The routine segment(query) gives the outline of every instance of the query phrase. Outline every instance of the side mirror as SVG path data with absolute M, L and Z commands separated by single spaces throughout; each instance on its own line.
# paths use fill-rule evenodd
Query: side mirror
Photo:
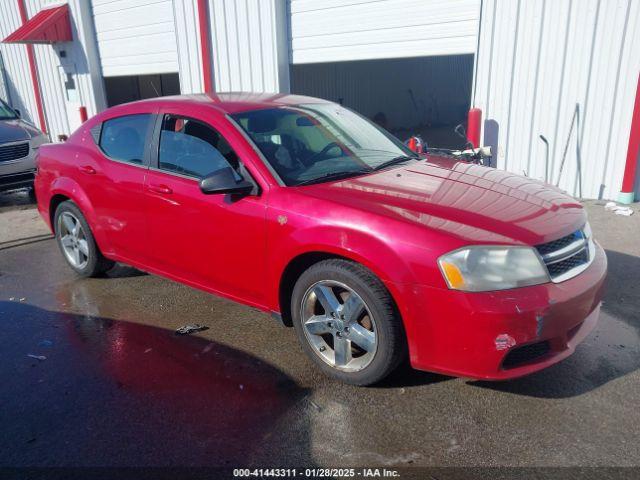
M 237 180 L 234 170 L 230 167 L 226 167 L 213 172 L 200 180 L 199 184 L 201 191 L 205 194 L 232 194 L 247 195 L 251 193 L 254 187 L 253 183 L 243 179 Z
M 21 111 L 18 109 L 14 109 L 14 111 L 17 117 L 20 118 L 21 118 Z

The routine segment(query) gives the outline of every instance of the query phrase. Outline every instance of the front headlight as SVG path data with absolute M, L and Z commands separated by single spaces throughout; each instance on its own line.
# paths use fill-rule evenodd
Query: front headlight
M 508 289 L 545 283 L 550 281 L 548 274 L 535 250 L 529 247 L 473 246 L 451 252 L 442 256 L 437 261 L 449 288 L 457 290 L 476 292 Z

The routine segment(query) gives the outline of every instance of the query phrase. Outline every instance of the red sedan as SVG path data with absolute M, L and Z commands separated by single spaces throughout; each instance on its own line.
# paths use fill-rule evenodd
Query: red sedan
M 35 185 L 40 213 L 50 225 L 66 261 L 80 276 L 100 275 L 118 261 L 272 313 L 286 325 L 294 326 L 305 353 L 326 373 L 352 384 L 367 385 L 386 377 L 407 355 L 414 368 L 473 378 L 508 379 L 539 370 L 567 357 L 596 324 L 606 273 L 606 256 L 593 238 L 582 205 L 562 192 L 535 180 L 441 156 L 418 157 L 395 138 L 352 111 L 324 100 L 288 95 L 224 94 L 159 98 L 110 108 L 85 123 L 63 144 L 41 146 Z

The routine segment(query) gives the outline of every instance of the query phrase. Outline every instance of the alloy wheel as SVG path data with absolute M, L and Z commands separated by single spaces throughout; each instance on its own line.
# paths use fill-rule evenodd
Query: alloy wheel
M 377 348 L 377 331 L 375 321 L 371 311 L 364 301 L 353 289 L 342 283 L 329 280 L 322 280 L 312 285 L 303 296 L 301 308 L 304 333 L 313 350 L 324 362 L 337 369 L 349 372 L 359 371 L 367 367 L 374 358 Z
M 72 266 L 80 270 L 87 266 L 89 259 L 89 246 L 81 223 L 78 218 L 68 211 L 61 213 L 58 219 L 58 229 L 61 246 L 66 258 Z

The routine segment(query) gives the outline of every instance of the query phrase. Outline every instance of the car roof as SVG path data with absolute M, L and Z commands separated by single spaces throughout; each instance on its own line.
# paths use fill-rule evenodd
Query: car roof
M 290 94 L 272 93 L 230 92 L 225 93 L 180 95 L 154 98 L 132 102 L 125 105 L 131 105 L 137 103 L 162 107 L 168 107 L 180 105 L 186 106 L 195 104 L 205 106 L 209 105 L 225 113 L 230 114 L 254 110 L 312 103 L 332 103 L 326 100 L 310 97 Z

